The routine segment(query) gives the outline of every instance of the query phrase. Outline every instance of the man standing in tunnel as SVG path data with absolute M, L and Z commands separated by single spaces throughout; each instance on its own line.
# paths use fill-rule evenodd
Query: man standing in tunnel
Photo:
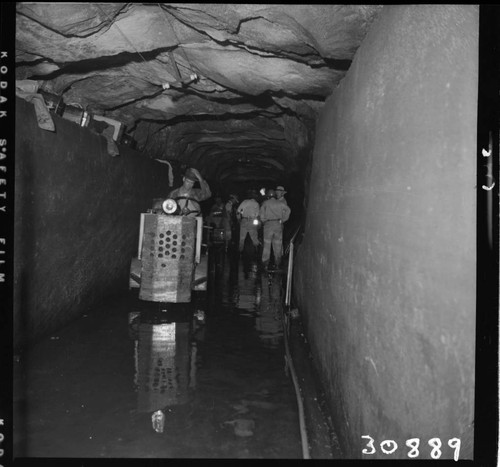
M 226 250 L 228 249 L 229 245 L 237 239 L 237 223 L 238 225 L 236 214 L 237 208 L 239 204 L 238 197 L 234 194 L 230 194 L 229 199 L 226 203 L 224 207 L 223 225 L 225 230 Z
M 285 190 L 283 186 L 277 186 L 275 190 L 276 198 L 279 201 L 286 205 L 287 205 L 287 202 L 284 196 L 287 192 Z
M 279 200 L 275 196 L 275 190 L 269 188 L 268 193 L 269 199 L 263 202 L 260 211 L 260 218 L 263 224 L 263 241 L 264 243 L 262 255 L 262 267 L 268 270 L 272 246 L 276 268 L 280 268 L 282 257 L 283 225 L 289 218 L 291 211 L 287 204 Z
M 193 168 L 189 168 L 186 172 L 183 178 L 183 183 L 179 188 L 172 190 L 167 197 L 174 199 L 178 202 L 181 211 L 180 214 L 191 217 L 195 217 L 201 215 L 201 208 L 199 202 L 207 199 L 211 197 L 211 191 L 207 182 L 202 177 L 199 171 Z M 194 185 L 197 180 L 200 184 L 200 188 L 194 188 Z
M 254 190 L 250 190 L 247 194 L 247 198 L 237 207 L 237 216 L 240 222 L 239 252 L 242 253 L 244 249 L 244 246 L 247 234 L 249 235 L 255 249 L 257 252 L 260 245 L 258 238 L 259 221 L 258 220 L 260 206 L 256 199 L 257 196 Z
M 225 207 L 221 197 L 216 195 L 215 202 L 211 208 L 209 213 L 207 217 L 207 224 L 215 229 L 219 229 L 223 228 L 223 223 L 224 211 Z

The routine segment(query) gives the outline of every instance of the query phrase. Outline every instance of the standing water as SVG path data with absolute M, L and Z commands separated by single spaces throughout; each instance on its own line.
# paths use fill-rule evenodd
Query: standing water
M 297 459 L 302 457 L 302 452 L 296 396 L 290 377 L 286 374 L 283 344 L 282 308 L 284 300 L 283 275 L 263 272 L 249 259 L 225 254 L 222 249 L 211 251 L 207 292 L 195 292 L 191 303 L 155 303 L 138 300 L 137 289 L 93 310 L 75 322 L 25 351 L 15 364 L 14 399 L 14 457 L 117 458 L 270 458 Z

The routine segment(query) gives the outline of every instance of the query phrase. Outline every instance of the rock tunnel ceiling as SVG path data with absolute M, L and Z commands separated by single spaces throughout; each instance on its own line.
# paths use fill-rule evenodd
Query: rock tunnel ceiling
M 287 180 L 290 173 L 301 170 L 301 157 L 312 151 L 312 140 L 317 113 L 347 71 L 356 51 L 381 8 L 373 5 L 290 5 L 123 3 L 18 3 L 16 22 L 16 78 L 38 80 L 43 91 L 62 98 L 66 103 L 123 123 L 126 134 L 135 140 L 137 149 L 148 157 L 175 161 L 200 168 L 207 178 L 221 182 L 268 181 Z

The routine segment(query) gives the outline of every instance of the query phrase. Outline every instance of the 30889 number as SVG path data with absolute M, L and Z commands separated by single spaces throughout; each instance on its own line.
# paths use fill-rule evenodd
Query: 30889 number
M 414 458 L 420 455 L 419 446 L 420 448 L 420 439 L 418 438 L 407 439 L 405 444 L 409 449 L 407 456 L 410 458 Z M 432 448 L 430 454 L 433 459 L 438 459 L 441 457 L 442 453 L 441 449 L 442 445 L 440 438 L 433 438 L 428 441 L 428 445 Z M 380 443 L 380 449 L 384 454 L 389 455 L 395 452 L 398 448 L 398 444 L 393 440 L 385 440 Z M 374 442 L 376 441 L 370 436 L 364 435 L 361 437 L 367 439 L 366 446 L 362 451 L 363 454 L 371 455 L 377 453 Z M 448 446 L 454 450 L 454 460 L 458 461 L 461 442 L 459 438 L 453 438 L 448 440 Z

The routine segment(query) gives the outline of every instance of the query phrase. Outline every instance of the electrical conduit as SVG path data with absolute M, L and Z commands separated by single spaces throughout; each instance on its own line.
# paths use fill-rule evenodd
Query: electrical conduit
M 295 390 L 299 414 L 299 421 L 301 437 L 303 458 L 306 459 L 310 459 L 308 438 L 305 423 L 305 413 L 298 379 L 294 367 L 289 347 L 288 336 L 290 324 L 288 315 L 283 312 L 282 317 L 283 329 L 284 333 L 285 355 L 286 366 L 290 372 L 293 382 Z M 286 296 L 286 304 L 289 308 L 291 295 L 290 291 L 291 279 L 291 274 L 293 263 L 293 238 L 290 243 L 289 260 Z

